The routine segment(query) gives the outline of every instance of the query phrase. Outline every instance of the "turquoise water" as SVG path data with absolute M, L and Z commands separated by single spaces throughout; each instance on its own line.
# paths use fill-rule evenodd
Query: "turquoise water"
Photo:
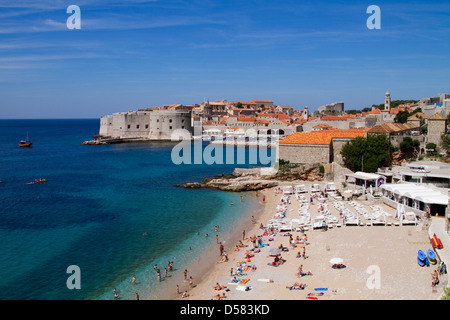
M 242 219 L 244 214 L 256 209 L 257 201 L 249 195 L 243 203 L 239 202 L 240 194 L 201 189 L 191 190 L 173 186 L 189 181 L 199 181 L 205 177 L 221 173 L 231 173 L 236 165 L 174 165 L 171 160 L 172 143 L 162 144 L 127 144 L 96 146 L 84 146 L 80 143 L 90 139 L 99 129 L 99 120 L 0 120 L 0 224 L 0 299 L 113 299 L 112 289 L 117 288 L 122 299 L 134 299 L 137 290 L 141 297 L 152 299 L 161 298 L 161 292 L 167 290 L 168 281 L 158 282 L 153 267 L 155 263 L 164 268 L 169 260 L 174 262 L 175 271 L 171 274 L 174 278 L 182 273 L 185 266 L 195 261 L 215 244 L 214 225 L 220 225 L 220 237 Z M 81 290 L 68 290 L 66 283 L 69 276 L 66 271 L 70 265 L 78 265 L 81 271 Z M 34 148 L 18 148 L 18 141 L 25 138 L 27 131 Z M 30 185 L 26 183 L 44 177 L 47 183 Z M 135 274 L 137 278 L 136 284 L 130 287 L 130 279 Z

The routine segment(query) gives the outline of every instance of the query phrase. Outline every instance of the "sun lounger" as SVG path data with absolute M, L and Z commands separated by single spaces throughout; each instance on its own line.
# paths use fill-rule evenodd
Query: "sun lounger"
M 407 212 L 400 216 L 400 221 L 401 225 L 417 225 L 417 219 L 416 215 L 412 212 Z

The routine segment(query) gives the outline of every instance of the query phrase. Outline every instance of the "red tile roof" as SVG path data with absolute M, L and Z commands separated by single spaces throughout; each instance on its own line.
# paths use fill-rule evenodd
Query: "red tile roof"
M 362 129 L 354 129 L 332 130 L 324 130 L 308 132 L 300 132 L 294 133 L 279 142 L 281 144 L 300 144 L 323 145 L 329 145 L 333 138 L 350 138 L 363 137 L 368 130 L 366 127 Z

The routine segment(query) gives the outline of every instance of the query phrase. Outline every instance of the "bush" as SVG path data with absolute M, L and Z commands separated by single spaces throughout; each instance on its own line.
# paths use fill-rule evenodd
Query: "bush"
M 368 135 L 367 138 L 358 137 L 347 143 L 342 149 L 341 154 L 344 159 L 345 166 L 353 171 L 375 172 L 379 169 L 377 168 L 390 166 L 391 158 L 394 148 L 390 143 L 386 135 Z

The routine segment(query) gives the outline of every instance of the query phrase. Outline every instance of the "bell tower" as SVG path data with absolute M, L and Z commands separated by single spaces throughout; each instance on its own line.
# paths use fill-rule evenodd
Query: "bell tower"
M 385 110 L 390 111 L 391 107 L 391 99 L 389 90 L 388 90 L 385 95 Z

